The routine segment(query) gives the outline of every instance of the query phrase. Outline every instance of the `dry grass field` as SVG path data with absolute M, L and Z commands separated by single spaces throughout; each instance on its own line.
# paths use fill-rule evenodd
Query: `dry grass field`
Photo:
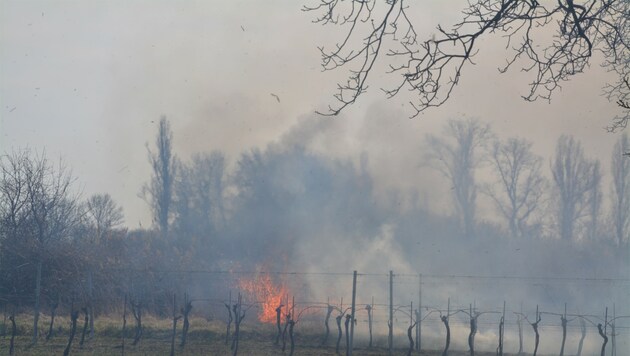
M 179 346 L 181 327 L 181 320 L 178 324 L 178 331 L 175 350 L 175 355 L 232 355 L 229 346 L 225 346 L 225 323 L 221 321 L 210 321 L 200 318 L 192 318 L 187 343 L 183 348 Z M 70 330 L 70 320 L 66 317 L 56 317 L 55 336 L 47 341 L 42 334 L 36 346 L 31 346 L 32 317 L 21 315 L 17 317 L 18 331 L 15 341 L 15 355 L 62 355 L 67 343 Z M 79 318 L 76 335 L 70 355 L 122 355 L 122 331 L 121 333 L 122 318 L 110 317 L 99 317 L 95 322 L 96 336 L 86 341 L 83 347 L 79 347 L 83 319 Z M 142 339 L 136 346 L 132 345 L 133 331 L 133 318 L 128 318 L 125 355 L 170 355 L 172 321 L 149 316 L 143 318 L 145 326 Z M 289 345 L 287 340 L 286 351 L 282 351 L 281 346 L 274 346 L 275 329 L 270 325 L 249 326 L 243 323 L 238 355 L 256 356 L 269 355 L 289 355 Z M 296 326 L 296 347 L 294 355 L 336 355 L 335 348 L 336 332 L 332 330 L 328 345 L 321 346 L 321 332 L 305 330 L 299 331 Z M 366 349 L 363 342 L 355 348 L 354 355 L 388 355 L 388 350 L 384 347 L 385 340 L 377 339 L 378 347 Z M 0 339 L 0 355 L 7 355 L 9 350 L 10 329 Z M 394 351 L 394 355 L 407 355 L 406 345 L 401 342 Z M 442 353 L 437 350 L 425 350 L 420 353 L 414 352 L 414 355 L 436 356 Z M 40 323 L 42 330 L 47 330 L 48 316 L 41 316 Z M 449 351 L 449 355 L 454 356 L 469 355 L 464 351 Z M 497 355 L 493 352 L 476 352 L 481 356 Z M 344 343 L 342 338 L 341 354 L 345 354 Z

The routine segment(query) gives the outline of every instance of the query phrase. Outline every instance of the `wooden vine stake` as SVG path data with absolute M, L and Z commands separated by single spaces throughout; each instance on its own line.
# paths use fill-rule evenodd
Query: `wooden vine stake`
M 567 329 L 567 305 L 565 302 L 564 309 L 564 314 L 560 317 L 561 321 L 562 331 L 562 339 L 560 352 L 559 356 L 564 356 L 564 351 L 566 339 Z
M 407 356 L 411 356 L 412 353 L 414 349 L 414 340 L 412 334 L 413 329 L 416 327 L 417 322 L 418 321 L 414 322 L 413 317 L 413 302 L 411 302 L 410 305 L 410 313 L 409 311 L 410 319 L 410 326 L 408 327 L 407 334 L 409 341 L 409 348 L 407 354 Z
M 187 336 L 190 325 L 189 320 L 189 315 L 192 309 L 192 302 L 189 298 L 187 292 L 184 295 L 184 306 L 180 309 L 183 316 L 183 326 L 181 340 L 180 347 L 184 348 L 187 340 Z
M 389 277 L 389 316 L 388 325 L 389 329 L 388 338 L 388 350 L 389 356 L 391 356 L 393 351 L 393 276 L 393 271 L 390 270 Z
M 352 318 L 350 314 L 347 314 L 345 317 L 344 328 L 345 326 L 345 336 L 346 334 L 345 340 L 346 352 L 346 356 L 350 355 L 350 335 L 349 326 L 351 323 Z
M 617 345 L 615 341 L 615 336 L 617 335 L 615 332 L 615 321 L 617 317 L 615 309 L 615 305 L 613 302 L 613 318 L 611 319 L 610 330 L 610 339 L 611 345 L 609 346 L 613 349 L 609 352 L 611 356 L 617 356 Z
M 602 344 L 601 351 L 601 356 L 605 356 L 605 352 L 607 341 L 608 343 L 608 338 L 606 334 L 606 327 L 608 320 L 607 322 L 608 307 L 606 307 L 604 323 L 604 325 L 602 328 L 602 323 L 598 324 L 598 331 L 600 335 L 603 339 L 604 340 Z
M 531 325 L 535 333 L 535 345 L 534 349 L 533 356 L 536 356 L 537 354 L 540 338 L 539 333 L 538 326 L 541 320 L 541 318 L 538 305 L 537 304 L 536 311 L 536 320 L 533 324 L 532 322 Z
M 17 329 L 15 319 L 15 313 L 13 312 L 9 317 L 10 322 L 11 320 L 12 328 L 11 337 L 10 341 L 9 350 L 9 355 L 12 356 L 14 355 L 14 342 L 17 331 Z
M 177 315 L 176 293 L 173 293 L 173 305 L 172 316 L 172 320 L 173 328 L 172 326 L 171 344 L 171 348 L 170 355 L 173 356 L 175 355 L 175 342 L 177 327 L 177 322 L 181 316 Z
M 374 302 L 374 298 L 372 295 L 372 303 L 368 305 L 366 305 L 365 309 L 367 310 L 368 316 L 368 323 L 369 339 L 369 343 L 367 347 L 372 348 L 373 335 L 373 331 L 372 327 L 373 327 L 372 323 L 373 323 L 372 313 Z
M 421 352 L 422 326 L 422 274 L 419 274 L 418 305 L 416 312 L 416 320 L 417 324 L 416 331 L 416 351 Z
M 469 307 L 470 327 L 470 331 L 468 339 L 469 348 L 470 356 L 474 356 L 475 351 L 474 346 L 475 337 L 477 332 L 477 320 L 478 316 L 474 310 L 472 304 L 470 304 Z
M 229 300 L 227 304 L 224 303 L 225 306 L 228 312 L 228 319 L 226 328 L 226 332 L 225 345 L 229 345 L 230 332 L 231 326 L 233 319 L 231 308 L 231 302 L 232 304 L 231 295 L 231 290 L 229 293 Z M 276 343 L 277 345 L 277 340 Z
M 442 356 L 446 356 L 448 355 L 448 351 L 450 344 L 450 328 L 449 324 L 450 304 L 450 298 L 448 298 L 447 310 L 446 315 L 441 315 L 441 320 L 445 326 L 446 330 L 446 338 L 445 347 L 443 351 Z
M 499 356 L 503 356 L 503 339 L 504 335 L 505 315 L 506 303 L 504 300 L 503 306 L 503 310 L 501 318 L 499 324 L 499 344 L 497 350 L 497 355 Z
M 233 356 L 236 356 L 238 352 L 239 339 L 240 335 L 240 327 L 243 320 L 245 316 L 245 311 L 242 310 L 242 296 L 239 291 L 237 302 L 233 307 L 233 311 L 235 316 L 235 331 L 234 335 L 231 349 L 233 350 Z
M 583 317 L 580 316 L 579 321 L 580 319 L 581 336 L 580 340 L 578 344 L 578 349 L 576 355 L 577 356 L 581 356 L 583 347 L 584 340 L 586 336 L 586 325 Z
M 354 326 L 356 323 L 356 317 L 355 319 L 356 311 L 356 293 L 357 275 L 357 271 L 354 269 L 353 274 L 352 290 L 351 311 L 350 329 L 349 336 L 349 342 L 347 355 L 352 356 L 353 350 Z
M 342 338 L 342 334 L 341 321 L 343 318 L 343 313 L 341 313 L 335 318 L 336 320 L 336 322 L 338 330 L 338 336 L 336 344 L 336 353 L 339 354 L 340 344 Z
M 123 310 L 123 318 L 122 335 L 122 339 L 121 352 L 122 356 L 126 355 L 125 354 L 125 346 L 126 328 L 127 319 L 126 321 L 127 298 L 127 295 L 126 293 L 124 297 Z
M 325 333 L 324 337 L 321 344 L 326 346 L 330 331 L 329 323 L 330 317 L 334 309 L 334 308 L 330 303 L 329 298 L 327 301 L 327 311 L 324 324 L 325 324 Z M 276 345 L 280 334 L 280 314 L 279 309 L 280 308 L 276 309 L 277 314 L 277 318 L 278 336 L 276 340 Z

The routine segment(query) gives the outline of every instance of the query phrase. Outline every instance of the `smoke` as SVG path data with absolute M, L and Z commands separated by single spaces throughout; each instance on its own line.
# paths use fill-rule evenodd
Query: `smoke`
M 542 236 L 512 240 L 498 224 L 480 221 L 476 237 L 463 236 L 455 217 L 434 206 L 449 202 L 446 195 L 433 196 L 431 192 L 448 191 L 445 182 L 428 178 L 430 167 L 416 164 L 417 188 L 383 189 L 381 178 L 395 175 L 408 160 L 417 162 L 421 159 L 408 152 L 385 163 L 373 157 L 387 154 L 385 146 L 367 147 L 359 145 L 351 137 L 374 135 L 375 131 L 350 120 L 302 117 L 297 125 L 265 148 L 244 153 L 236 163 L 233 178 L 238 192 L 231 217 L 233 227 L 224 238 L 233 242 L 229 257 L 243 265 L 264 265 L 271 270 L 304 272 L 298 277 L 289 278 L 288 286 L 298 299 L 320 303 L 328 301 L 338 306 L 349 306 L 352 289 L 352 271 L 358 271 L 357 302 L 359 313 L 365 313 L 363 307 L 375 300 L 376 334 L 386 333 L 389 297 L 389 270 L 394 272 L 395 333 L 404 344 L 411 303 L 417 308 L 421 288 L 424 316 L 434 311 L 424 322 L 423 335 L 427 347 L 441 348 L 444 332 L 437 310 L 445 314 L 449 300 L 452 317 L 452 348 L 467 349 L 468 317 L 463 313 L 473 303 L 479 311 L 493 313 L 481 315 L 476 344 L 480 350 L 492 350 L 497 347 L 500 306 L 507 302 L 505 349 L 514 351 L 518 344 L 515 312 L 521 310 L 531 321 L 537 306 L 543 312 L 541 352 L 554 353 L 559 346 L 560 317 L 566 302 L 569 315 L 584 314 L 603 316 L 604 308 L 617 302 L 617 315 L 627 315 L 630 311 L 622 302 L 628 294 L 628 254 L 603 241 L 568 242 Z M 575 345 L 580 336 L 578 320 L 570 317 L 567 350 Z M 585 351 L 596 350 L 600 344 L 594 325 L 589 323 Z M 525 351 L 534 344 L 531 325 L 523 321 Z M 618 348 L 626 342 L 623 335 L 618 340 Z M 423 274 L 420 288 L 418 274 Z

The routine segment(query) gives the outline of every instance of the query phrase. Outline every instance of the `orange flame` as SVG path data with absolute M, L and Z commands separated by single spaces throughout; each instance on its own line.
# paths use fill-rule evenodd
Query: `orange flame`
M 288 289 L 283 283 L 279 284 L 275 284 L 272 280 L 269 274 L 260 274 L 252 279 L 240 279 L 238 283 L 240 289 L 242 289 L 249 298 L 254 302 L 259 303 L 260 307 L 258 317 L 259 321 L 265 323 L 276 323 L 276 319 L 277 315 L 276 310 L 283 302 L 284 298 L 288 295 Z

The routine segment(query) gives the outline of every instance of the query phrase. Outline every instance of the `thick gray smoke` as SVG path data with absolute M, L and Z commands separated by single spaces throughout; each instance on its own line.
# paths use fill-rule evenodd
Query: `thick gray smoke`
M 423 274 L 422 293 L 423 314 L 427 315 L 423 338 L 432 347 L 439 348 L 445 334 L 436 309 L 445 314 L 450 299 L 450 311 L 467 310 L 473 303 L 480 312 L 491 312 L 480 317 L 477 343 L 480 349 L 492 349 L 496 346 L 500 314 L 503 302 L 507 303 L 505 348 L 513 351 L 518 343 L 516 320 L 520 310 L 533 323 L 536 306 L 543 312 L 541 352 L 557 352 L 561 315 L 566 303 L 569 316 L 568 350 L 572 350 L 580 336 L 579 319 L 571 315 L 591 315 L 584 349 L 590 353 L 601 345 L 593 322 L 603 317 L 605 308 L 616 306 L 616 315 L 628 315 L 628 251 L 616 248 L 611 240 L 583 241 L 561 241 L 551 234 L 510 239 L 506 230 L 495 222 L 478 221 L 475 236 L 463 236 L 457 217 L 434 208 L 432 198 L 419 199 L 423 191 L 444 190 L 444 182 L 418 180 L 417 191 L 378 191 L 368 153 L 341 157 L 326 153 L 326 149 L 339 144 L 331 133 L 346 124 L 319 118 L 306 118 L 277 142 L 241 155 L 232 172 L 232 202 L 228 227 L 222 238 L 227 259 L 223 263 L 241 268 L 263 268 L 274 271 L 306 273 L 287 282 L 292 291 L 302 300 L 340 304 L 342 297 L 347 307 L 351 293 L 351 271 L 358 270 L 357 302 L 360 310 L 374 298 L 376 302 L 375 315 L 381 333 L 386 333 L 387 307 L 389 296 L 388 271 L 394 271 L 394 303 L 397 307 L 395 326 L 397 335 L 405 335 L 410 302 L 417 308 L 419 296 L 419 274 Z M 468 316 L 461 311 L 452 316 L 453 348 L 467 349 Z M 524 342 L 527 348 L 533 344 L 532 328 L 527 321 L 523 321 Z M 617 341 L 618 348 L 628 344 L 627 336 L 623 330 Z M 433 174 L 430 167 L 419 165 L 418 170 Z M 451 198 L 443 196 L 436 206 Z M 365 337 L 363 323 L 358 332 Z

